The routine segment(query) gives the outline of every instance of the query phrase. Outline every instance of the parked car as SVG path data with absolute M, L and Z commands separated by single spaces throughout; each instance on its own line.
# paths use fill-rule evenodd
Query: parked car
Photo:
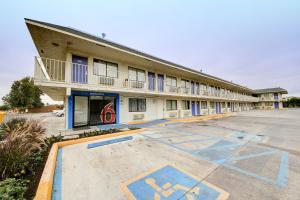
M 63 117 L 64 115 L 64 111 L 65 113 L 64 109 L 62 110 L 53 110 L 52 112 L 55 116 L 59 117 Z

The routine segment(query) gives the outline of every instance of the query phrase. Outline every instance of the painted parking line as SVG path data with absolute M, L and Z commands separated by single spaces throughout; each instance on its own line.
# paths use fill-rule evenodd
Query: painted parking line
M 211 200 L 221 199 L 224 200 L 228 198 L 229 194 L 223 190 L 211 184 L 204 181 L 200 181 L 200 179 L 171 165 L 167 165 L 160 168 L 147 172 L 136 177 L 123 183 L 122 188 L 125 193 L 129 199 L 142 200 L 146 199 L 161 200 L 166 200 L 183 199 L 192 200 L 196 199 Z
M 131 140 L 134 138 L 132 136 L 128 136 L 126 137 L 118 138 L 105 141 L 98 142 L 89 144 L 87 146 L 88 149 L 94 148 L 107 145 L 121 142 Z
M 249 154 L 241 156 L 235 156 L 227 159 L 221 160 L 216 161 L 216 162 L 221 164 L 222 163 L 234 161 L 244 160 L 247 159 L 254 158 L 262 156 L 271 155 L 277 153 L 275 152 L 279 152 L 276 150 L 272 150 L 270 151 L 259 153 Z
M 283 187 L 287 186 L 288 180 L 288 170 L 289 156 L 288 152 L 283 152 L 281 159 L 280 167 L 279 172 L 277 178 L 277 182 L 276 180 L 277 184 L 281 187 Z
M 201 139 L 189 140 L 178 142 L 177 142 L 171 144 L 176 145 L 182 144 L 189 143 L 201 142 L 205 141 L 216 140 L 212 138 L 207 138 L 205 139 Z
M 62 180 L 62 148 L 59 148 L 58 151 L 56 160 L 56 164 L 54 176 L 54 180 L 52 194 L 52 200 L 61 200 Z

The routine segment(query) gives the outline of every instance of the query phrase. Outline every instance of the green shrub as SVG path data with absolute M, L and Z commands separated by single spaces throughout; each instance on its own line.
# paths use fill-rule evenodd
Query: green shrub
M 79 134 L 79 138 L 82 138 L 95 136 L 100 135 L 113 133 L 120 132 L 122 131 L 120 129 L 112 128 L 113 129 L 103 130 L 94 130 L 89 132 L 85 132 L 81 134 Z
M 4 140 L 11 132 L 17 130 L 15 129 L 20 129 L 18 128 L 25 126 L 23 125 L 27 122 L 26 118 L 14 118 L 4 123 L 0 124 L 0 136 L 1 136 L 0 140 Z
M 129 130 L 136 130 L 141 128 L 137 127 L 131 126 L 133 127 L 128 127 Z
M 29 181 L 25 180 L 16 179 L 12 178 L 8 178 L 3 181 L 0 182 L 0 196 L 2 200 L 21 200 L 25 199 L 24 196 L 27 189 L 27 185 Z
M 51 135 L 51 137 L 46 138 L 44 144 L 45 142 L 45 145 L 47 148 L 53 146 L 51 145 L 57 142 L 60 142 L 64 140 L 64 136 L 62 136 L 61 134 L 56 136 L 55 135 Z
M 7 111 L 11 108 L 7 105 L 1 105 L 0 107 L 0 111 Z
M 30 120 L 20 118 L 18 119 L 13 119 L 1 125 L 0 129 L 1 134 L 0 147 L 0 179 L 4 179 L 10 177 L 19 177 L 26 174 L 30 168 L 29 166 L 30 162 L 30 157 L 35 153 L 41 151 L 44 144 L 45 130 L 39 123 L 38 121 Z

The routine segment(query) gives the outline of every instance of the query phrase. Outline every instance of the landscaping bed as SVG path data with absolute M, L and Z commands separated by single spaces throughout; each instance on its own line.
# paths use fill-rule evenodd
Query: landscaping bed
M 45 132 L 45 128 L 42 127 L 38 121 L 23 119 L 25 118 L 20 118 L 16 119 L 12 119 L 9 121 L 0 125 L 0 195 L 2 200 L 19 199 L 33 199 L 34 197 L 47 160 L 50 149 L 54 143 L 68 140 L 61 136 L 56 136 L 46 137 Z M 78 135 L 79 138 L 82 138 L 115 133 L 122 131 L 118 129 L 110 129 L 108 130 L 95 130 L 86 132 L 86 131 Z

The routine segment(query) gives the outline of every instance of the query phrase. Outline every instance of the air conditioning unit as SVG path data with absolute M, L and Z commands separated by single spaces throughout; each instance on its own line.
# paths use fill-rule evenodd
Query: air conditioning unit
M 169 115 L 170 118 L 174 118 L 177 117 L 177 112 L 170 112 Z
M 114 79 L 109 77 L 103 77 L 101 76 L 99 80 L 99 83 L 102 85 L 114 85 Z
M 183 113 L 184 118 L 185 117 L 190 116 L 190 112 L 188 111 L 187 111 Z
M 130 82 L 131 88 L 143 88 L 144 86 L 144 82 L 138 81 L 132 81 Z
M 140 120 L 144 119 L 144 114 L 137 114 L 133 115 L 133 120 Z

